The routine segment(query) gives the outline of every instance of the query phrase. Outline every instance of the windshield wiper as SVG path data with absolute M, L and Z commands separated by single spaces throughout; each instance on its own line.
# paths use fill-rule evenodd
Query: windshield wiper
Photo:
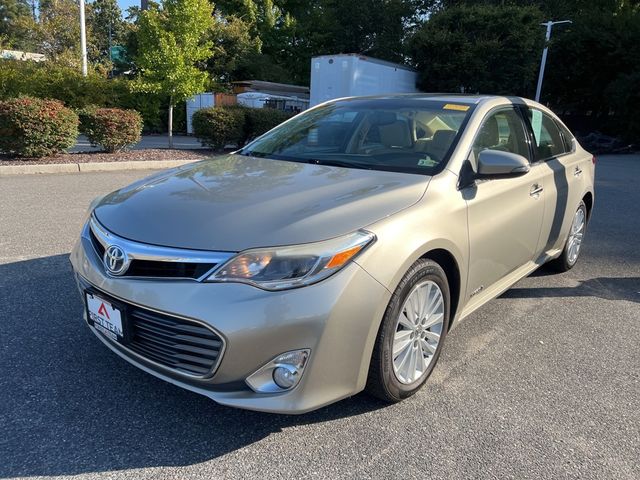
M 361 163 L 356 163 L 338 160 L 328 160 L 312 159 L 308 159 L 309 163 L 314 164 L 325 166 L 333 166 L 337 167 L 350 168 L 365 169 L 369 170 L 373 169 L 369 166 Z
M 268 154 L 261 152 L 240 150 L 240 154 L 244 156 L 249 156 L 259 158 L 263 158 L 267 157 Z
M 276 160 L 290 161 L 304 163 L 326 166 L 331 166 L 347 168 L 354 168 L 371 170 L 373 167 L 360 163 L 356 163 L 339 160 L 330 160 L 312 159 L 301 157 L 282 157 L 278 155 L 268 154 L 263 152 L 247 151 L 242 150 L 239 154 L 259 158 L 268 158 Z

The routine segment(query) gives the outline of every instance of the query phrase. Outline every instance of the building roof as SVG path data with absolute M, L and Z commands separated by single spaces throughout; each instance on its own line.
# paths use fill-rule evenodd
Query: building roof
M 4 59 L 21 60 L 29 60 L 37 62 L 46 61 L 46 58 L 44 54 L 12 50 L 0 49 L 0 58 Z
M 309 87 L 303 86 L 256 80 L 246 80 L 242 81 L 238 81 L 232 82 L 234 89 L 243 89 L 243 91 L 253 91 L 273 94 L 278 95 L 284 95 L 288 94 L 297 96 L 301 98 L 308 98 L 310 92 Z

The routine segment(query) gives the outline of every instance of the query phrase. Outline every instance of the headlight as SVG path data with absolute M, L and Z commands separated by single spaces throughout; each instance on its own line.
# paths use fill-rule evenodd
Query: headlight
M 210 276 L 206 281 L 221 282 L 238 282 L 251 284 L 267 290 L 281 290 L 299 287 L 318 282 L 338 271 L 346 265 L 374 241 L 375 237 L 372 233 L 361 230 L 351 234 L 326 241 L 293 246 L 255 249 L 242 252 L 231 259 Z

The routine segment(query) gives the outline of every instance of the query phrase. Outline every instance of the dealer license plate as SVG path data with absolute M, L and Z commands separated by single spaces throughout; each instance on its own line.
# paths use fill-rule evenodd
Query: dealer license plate
M 124 338 L 123 319 L 123 313 L 109 301 L 95 294 L 85 291 L 88 322 L 104 335 L 117 342 L 123 342 Z

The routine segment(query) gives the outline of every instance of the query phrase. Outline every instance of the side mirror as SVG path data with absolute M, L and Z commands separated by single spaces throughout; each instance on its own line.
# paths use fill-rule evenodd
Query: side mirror
M 488 149 L 480 152 L 478 159 L 477 173 L 476 177 L 481 178 L 490 178 L 511 177 L 523 175 L 530 171 L 529 161 L 523 156 L 509 152 Z

